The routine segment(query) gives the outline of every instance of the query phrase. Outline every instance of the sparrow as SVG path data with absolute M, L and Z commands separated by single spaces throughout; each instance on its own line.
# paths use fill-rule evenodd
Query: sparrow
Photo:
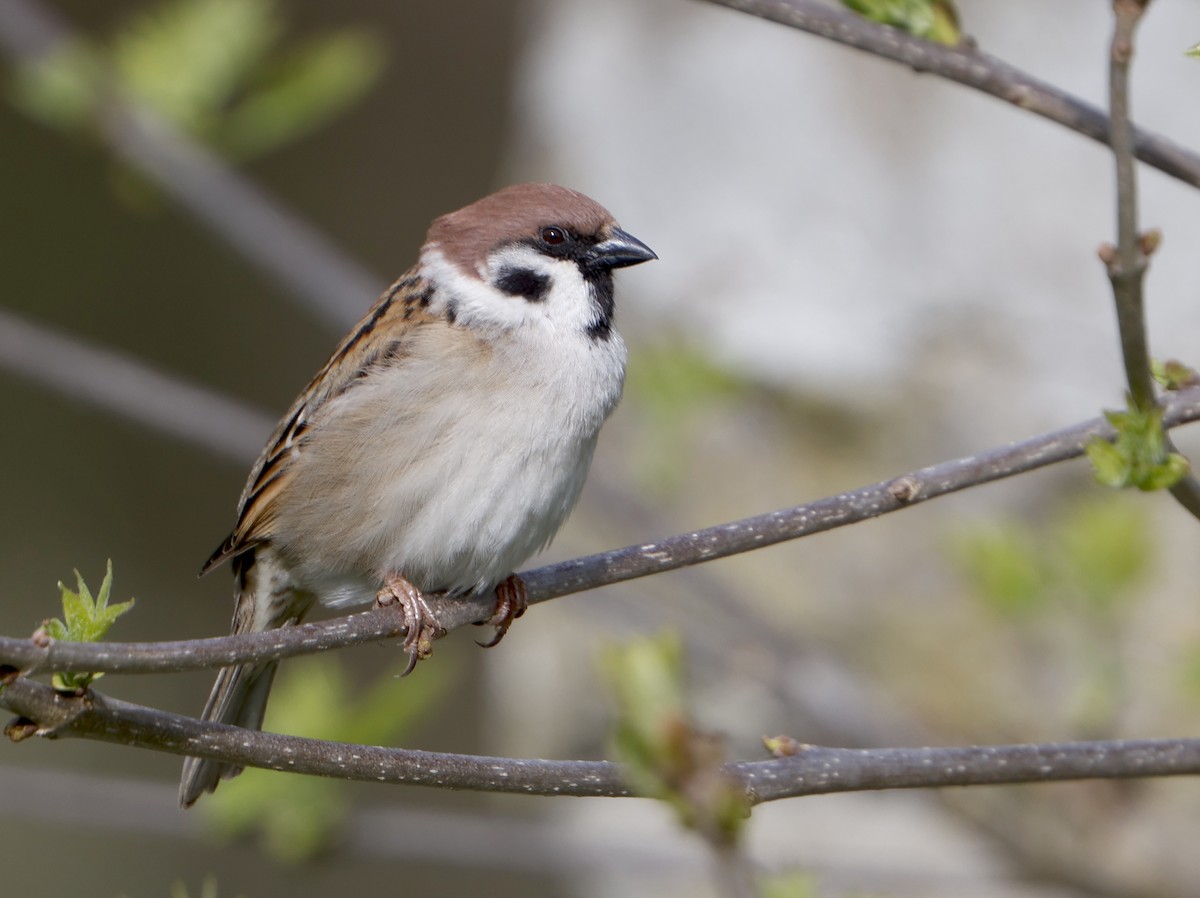
M 251 470 L 239 502 L 235 529 L 204 565 L 201 575 L 230 559 L 235 581 L 234 635 L 297 624 L 315 603 L 336 608 L 366 603 L 399 604 L 407 629 L 408 673 L 441 634 L 431 596 L 496 593 L 495 644 L 525 607 L 524 585 L 511 572 L 552 540 L 580 495 L 600 430 L 622 394 L 627 350 L 614 324 L 614 270 L 658 258 L 649 247 L 620 228 L 607 210 L 583 194 L 550 183 L 513 185 L 433 221 L 414 267 L 392 284 L 343 341 L 285 414 Z M 259 730 L 278 661 L 227 667 L 220 672 L 203 712 L 203 719 Z M 185 808 L 241 768 L 214 760 L 186 759 L 179 796 Z

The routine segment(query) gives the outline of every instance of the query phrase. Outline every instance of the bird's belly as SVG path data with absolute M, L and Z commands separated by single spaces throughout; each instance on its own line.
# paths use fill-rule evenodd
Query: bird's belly
M 411 394 L 412 370 L 402 381 L 377 377 L 371 386 L 354 387 L 338 412 L 322 425 L 321 440 L 301 452 L 287 502 L 280 506 L 274 542 L 288 556 L 296 583 L 328 604 L 338 605 L 372 601 L 386 574 L 399 573 L 423 591 L 473 592 L 490 589 L 551 540 L 570 512 L 583 486 L 600 427 L 620 395 L 620 379 L 607 392 L 572 393 L 570 383 L 546 380 L 518 390 L 498 376 L 442 392 L 435 400 Z

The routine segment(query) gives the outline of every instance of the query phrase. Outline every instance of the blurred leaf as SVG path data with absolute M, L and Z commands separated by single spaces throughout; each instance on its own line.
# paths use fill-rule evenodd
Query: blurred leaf
M 629 374 L 629 387 L 639 401 L 651 406 L 665 418 L 683 418 L 696 409 L 707 407 L 713 400 L 734 397 L 744 390 L 744 382 L 735 374 L 716 363 L 708 350 L 675 338 L 659 344 L 641 347 Z
M 774 736 L 764 736 L 762 740 L 764 748 L 774 757 L 779 758 L 793 756 L 797 754 L 807 746 L 794 738 L 785 734 Z
M 1152 362 L 1152 372 L 1155 379 L 1163 388 L 1169 391 L 1175 391 L 1200 384 L 1200 374 L 1194 369 L 1177 360 L 1172 359 L 1165 362 Z
M 51 618 L 42 623 L 40 630 L 52 639 L 71 642 L 100 642 L 115 621 L 134 606 L 133 599 L 112 606 L 108 605 L 113 578 L 111 558 L 109 559 L 98 597 L 94 598 L 79 572 L 76 569 L 77 591 L 73 591 L 59 581 L 58 585 L 62 593 L 63 619 Z M 56 689 L 70 691 L 84 688 L 103 674 L 74 672 L 70 673 L 55 673 L 51 681 Z
M 335 657 L 316 656 L 289 662 L 287 673 L 276 686 L 267 715 L 266 728 L 275 732 L 300 733 L 310 737 L 362 744 L 389 744 L 414 727 L 440 697 L 453 676 L 446 658 L 439 663 L 440 678 L 428 678 L 416 689 L 411 681 L 399 682 L 395 676 L 384 677 L 360 696 L 359 688 L 350 684 Z M 229 840 L 255 830 L 261 834 L 265 851 L 279 862 L 298 863 L 317 855 L 338 831 L 348 809 L 344 782 L 329 778 L 295 775 L 249 768 L 233 783 L 218 791 L 203 806 L 219 833 Z
M 314 130 L 352 103 L 376 80 L 383 68 L 384 48 L 376 38 L 364 32 L 345 31 L 312 42 L 290 54 L 273 67 L 273 71 L 225 116 L 214 139 L 219 148 L 234 158 L 253 157 Z
M 1191 47 L 1185 51 L 1185 55 L 1195 58 L 1200 58 L 1200 44 L 1196 44 Z
M 820 894 L 815 877 L 811 873 L 801 872 L 790 872 L 763 877 L 761 884 L 761 892 L 762 898 L 816 898 Z
M 961 40 L 956 7 L 953 0 L 842 0 L 843 5 L 872 21 L 899 29 L 920 38 L 955 47 Z
M 1048 609 L 1052 604 L 1061 606 L 1064 599 L 1073 598 L 1098 611 L 1109 611 L 1123 598 L 1132 596 L 1152 566 L 1153 552 L 1150 524 L 1143 510 L 1126 501 L 1115 501 L 1109 497 L 1073 502 L 1061 511 L 1052 527 L 1039 532 L 1026 522 L 992 522 L 957 535 L 952 545 L 955 558 L 970 583 L 989 607 L 1013 618 Z
M 665 633 L 659 637 L 642 639 L 607 649 L 601 657 L 601 667 L 617 706 L 617 720 L 614 735 L 614 751 L 624 764 L 631 788 L 638 794 L 663 800 L 676 810 L 682 823 L 720 844 L 733 844 L 749 815 L 749 803 L 741 788 L 723 774 L 724 748 L 721 739 L 694 729 L 684 708 L 683 657 L 681 641 L 675 634 Z
M 316 128 L 356 101 L 379 76 L 384 59 L 383 45 L 369 33 L 347 30 L 315 38 L 297 49 L 276 51 L 285 27 L 274 0 L 170 0 L 134 15 L 118 31 L 110 47 L 84 43 L 64 48 L 17 72 L 10 92 L 17 105 L 29 114 L 58 127 L 79 129 L 100 113 L 101 91 L 112 88 L 123 92 L 199 140 L 242 159 L 263 153 Z
M 1189 702 L 1193 705 L 1200 701 L 1200 645 L 1193 643 L 1185 653 L 1179 668 L 1180 686 Z
M 1089 500 L 1072 507 L 1058 526 L 1060 556 L 1065 578 L 1078 585 L 1079 591 L 1090 605 L 1102 609 L 1111 608 L 1120 597 L 1132 595 L 1134 586 L 1143 579 L 1150 567 L 1152 556 L 1149 521 L 1140 507 L 1134 508 L 1131 503 Z
M 64 129 L 80 128 L 88 118 L 96 102 L 96 92 L 102 73 L 102 64 L 91 47 L 83 42 L 65 43 L 32 63 L 17 68 L 9 86 L 9 96 L 17 107 L 27 114 L 53 127 Z
M 1024 617 L 1043 609 L 1047 601 L 1048 573 L 1045 563 L 1038 550 L 1038 544 L 1025 525 L 1017 523 L 994 522 L 958 534 L 951 546 L 958 563 L 971 585 L 985 604 L 995 612 L 1008 617 Z
M 1131 466 L 1128 457 L 1114 444 L 1095 437 L 1086 445 L 1086 453 L 1093 467 L 1093 472 L 1096 480 L 1103 485 L 1118 488 L 1125 486 L 1129 480 Z
M 201 882 L 200 890 L 195 898 L 219 898 L 219 891 L 216 876 L 208 873 Z M 180 880 L 175 880 L 170 887 L 170 898 L 189 898 L 190 894 L 186 884 Z
M 121 83 L 131 94 L 189 132 L 202 136 L 209 134 L 224 104 L 277 40 L 282 29 L 271 0 L 176 0 L 139 13 L 117 36 L 112 56 Z
M 657 790 L 660 766 L 671 763 L 673 731 L 686 720 L 683 693 L 682 645 L 677 635 L 665 633 L 656 638 L 647 638 L 607 649 L 601 657 L 601 664 L 617 707 L 618 717 L 617 737 L 621 754 L 631 766 L 635 780 L 640 780 L 650 790 Z
M 1097 481 L 1104 485 L 1116 488 L 1133 486 L 1144 491 L 1150 491 L 1168 488 L 1188 473 L 1190 466 L 1184 457 L 1175 453 L 1166 453 L 1162 424 L 1162 408 L 1156 407 L 1144 410 L 1136 407 L 1131 398 L 1125 411 L 1105 411 L 1105 417 L 1118 433 L 1112 444 L 1096 436 L 1087 444 L 1087 451 Z
M 640 347 L 629 368 L 626 391 L 630 403 L 637 406 L 652 423 L 655 430 L 655 438 L 639 460 L 639 478 L 647 489 L 666 491 L 679 482 L 683 472 L 678 459 L 685 454 L 685 445 L 694 438 L 693 425 L 697 418 L 716 404 L 734 399 L 745 392 L 745 382 L 734 373 L 717 364 L 709 351 L 677 338 L 660 343 Z

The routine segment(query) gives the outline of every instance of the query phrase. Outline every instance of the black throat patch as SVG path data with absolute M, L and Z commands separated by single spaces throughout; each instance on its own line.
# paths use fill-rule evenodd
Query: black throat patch
M 598 342 L 608 341 L 612 332 L 615 306 L 614 299 L 614 282 L 612 270 L 582 267 L 584 277 L 590 288 L 595 317 L 585 330 L 589 337 Z

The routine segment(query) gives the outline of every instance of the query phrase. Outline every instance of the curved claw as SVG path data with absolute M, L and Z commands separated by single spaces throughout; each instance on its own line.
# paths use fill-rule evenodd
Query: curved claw
M 477 625 L 494 627 L 496 631 L 492 639 L 486 642 L 476 642 L 480 647 L 489 648 L 496 646 L 503 639 L 514 620 L 523 615 L 528 606 L 528 596 L 526 584 L 518 575 L 512 574 L 496 587 L 496 604 L 492 615 L 487 621 L 481 622 Z
M 411 583 L 397 573 L 386 578 L 384 587 L 377 593 L 376 602 L 380 607 L 399 603 L 403 615 L 406 633 L 402 646 L 409 655 L 409 660 L 401 676 L 406 676 L 413 671 L 418 661 L 428 657 L 432 654 L 432 642 L 446 634 L 446 630 L 439 623 L 425 595 Z

